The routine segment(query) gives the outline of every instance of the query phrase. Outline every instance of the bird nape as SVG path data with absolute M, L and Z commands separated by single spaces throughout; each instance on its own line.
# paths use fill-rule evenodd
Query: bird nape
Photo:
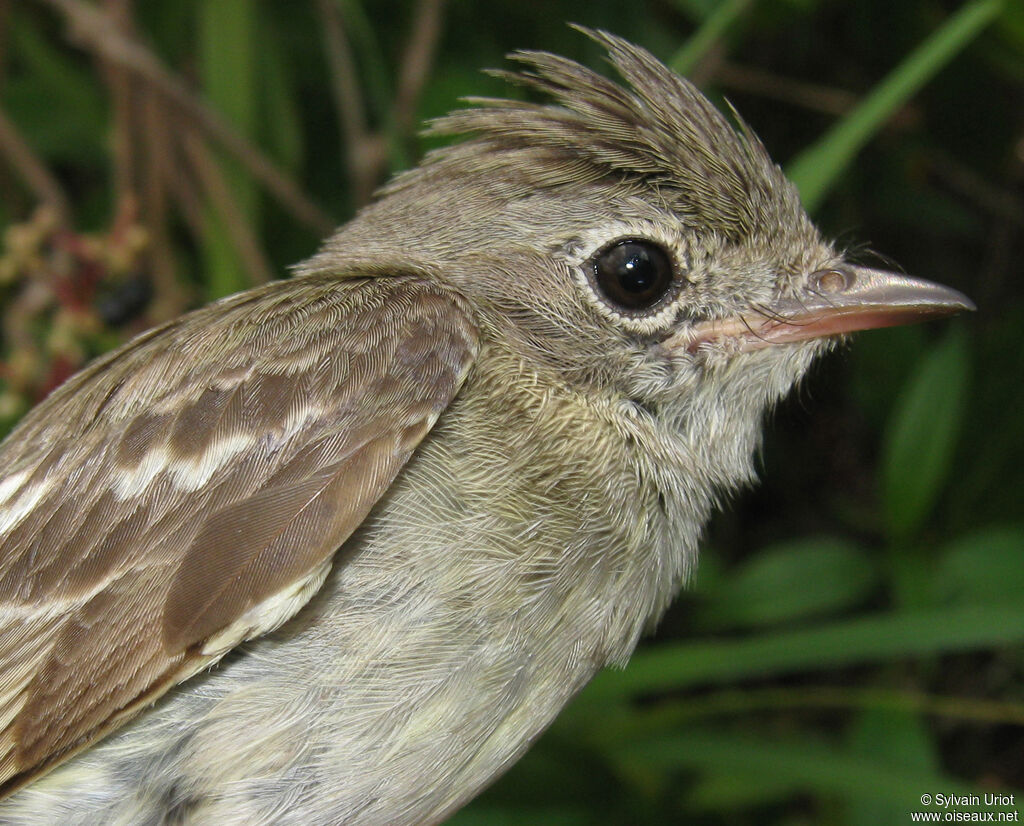
M 700 93 L 641 48 L 592 30 L 625 82 L 621 85 L 555 54 L 524 52 L 512 56 L 525 68 L 506 77 L 545 95 L 548 102 L 484 99 L 435 123 L 434 131 L 465 136 L 398 177 L 290 278 L 237 294 L 144 334 L 75 375 L 28 415 L 0 448 L 0 727 L 2 823 L 426 824 L 443 820 L 516 760 L 599 668 L 627 660 L 643 630 L 658 619 L 693 567 L 702 526 L 722 495 L 749 481 L 764 414 L 842 333 L 949 314 L 972 307 L 964 296 L 936 284 L 854 265 L 817 233 L 790 184 L 746 125 L 735 129 Z

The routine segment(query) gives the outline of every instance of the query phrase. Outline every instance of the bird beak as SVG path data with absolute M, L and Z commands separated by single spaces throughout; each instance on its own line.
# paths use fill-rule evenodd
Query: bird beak
M 682 349 L 694 354 L 706 343 L 729 339 L 736 343 L 730 349 L 741 352 L 762 349 L 768 346 L 842 334 L 860 330 L 907 324 L 976 309 L 972 301 L 960 292 L 942 285 L 896 273 L 847 265 L 813 273 L 799 294 L 782 298 L 737 317 L 696 323 L 664 343 L 672 349 Z

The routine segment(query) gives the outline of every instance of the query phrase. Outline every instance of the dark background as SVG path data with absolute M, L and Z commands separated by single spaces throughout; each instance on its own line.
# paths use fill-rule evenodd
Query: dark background
M 428 146 L 417 135 L 419 121 L 455 108 L 461 95 L 508 93 L 499 80 L 479 74 L 513 48 L 549 48 L 605 71 L 598 48 L 564 25 L 569 20 L 626 35 L 691 76 L 718 102 L 727 97 L 796 179 L 818 224 L 864 262 L 894 267 L 960 288 L 978 302 L 977 314 L 947 322 L 861 334 L 816 367 L 798 392 L 771 417 L 760 462 L 764 483 L 739 497 L 711 524 L 696 580 L 625 671 L 603 674 L 511 773 L 455 819 L 459 824 L 908 824 L 911 810 L 947 812 L 921 795 L 1015 793 L 1016 806 L 982 803 L 978 812 L 1016 812 L 1024 786 L 1024 517 L 1021 260 L 1024 255 L 1024 4 L 805 0 L 667 0 L 639 3 L 552 0 L 505 3 L 210 0 L 0 0 L 0 304 L 3 339 L 0 412 L 5 427 L 91 356 L 188 307 L 284 273 L 392 171 L 412 164 Z

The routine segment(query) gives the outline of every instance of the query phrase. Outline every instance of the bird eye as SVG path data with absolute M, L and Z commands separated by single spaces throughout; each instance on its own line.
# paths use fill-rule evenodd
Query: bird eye
M 620 309 L 628 311 L 640 311 L 648 309 L 661 302 L 672 289 L 674 281 L 673 265 L 668 254 L 662 247 L 646 240 L 622 240 L 598 252 L 592 259 L 593 277 L 595 285 L 605 299 Z

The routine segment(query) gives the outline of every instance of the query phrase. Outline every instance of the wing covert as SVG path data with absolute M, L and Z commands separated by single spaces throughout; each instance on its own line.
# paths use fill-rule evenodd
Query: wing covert
M 461 297 L 414 277 L 342 279 L 313 276 L 273 283 L 219 302 L 142 336 L 78 374 L 29 414 L 0 450 L 0 632 L 0 783 L 12 788 L 130 718 L 134 712 L 244 639 L 266 632 L 296 611 L 319 587 L 333 554 L 364 518 L 460 387 L 476 353 L 476 333 Z

